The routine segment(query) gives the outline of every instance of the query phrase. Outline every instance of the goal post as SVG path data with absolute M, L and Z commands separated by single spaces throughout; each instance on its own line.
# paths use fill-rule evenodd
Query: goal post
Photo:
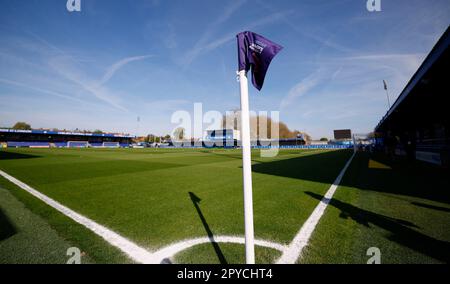
M 70 148 L 88 148 L 89 146 L 89 142 L 87 141 L 68 141 L 67 143 L 67 147 Z
M 103 142 L 102 145 L 105 148 L 120 148 L 120 143 L 118 142 Z

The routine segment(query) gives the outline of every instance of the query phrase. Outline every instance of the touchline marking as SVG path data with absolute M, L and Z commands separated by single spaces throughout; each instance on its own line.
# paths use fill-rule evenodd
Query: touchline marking
M 277 264 L 294 264 L 300 256 L 304 247 L 307 245 L 309 240 L 324 212 L 326 208 L 333 196 L 345 173 L 355 155 L 354 152 L 342 170 L 323 198 L 316 207 L 314 211 L 303 225 L 293 240 L 283 252 L 282 256 L 278 259 Z
M 143 263 L 154 263 L 154 257 L 150 252 L 107 228 L 80 214 L 74 211 L 54 200 L 41 193 L 24 183 L 4 172 L 0 170 L 0 175 L 29 193 L 73 220 L 82 225 L 101 237 L 112 245 L 118 248 L 136 262 Z
M 124 237 L 84 216 L 72 210 L 31 187 L 1 170 L 0 175 L 45 203 L 95 233 L 109 243 L 122 251 L 135 262 L 146 264 L 159 264 L 172 257 L 184 250 L 200 244 L 216 242 L 217 243 L 228 243 L 245 244 L 245 238 L 234 236 L 216 236 L 212 238 L 206 237 L 186 240 L 175 243 L 162 248 L 153 253 L 148 250 L 141 247 Z M 255 244 L 259 246 L 271 248 L 283 252 L 287 247 L 277 243 L 261 240 L 255 240 Z

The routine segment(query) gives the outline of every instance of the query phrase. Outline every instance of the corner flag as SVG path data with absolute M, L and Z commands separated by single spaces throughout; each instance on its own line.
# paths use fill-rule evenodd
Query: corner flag
M 252 84 L 259 90 L 261 90 L 269 66 L 272 60 L 282 48 L 281 46 L 272 42 L 261 36 L 248 31 L 237 34 L 239 68 L 238 73 L 240 85 L 241 103 L 241 144 L 242 150 L 244 206 L 245 228 L 245 238 L 246 264 L 255 264 L 254 237 L 253 214 L 252 187 L 251 153 L 250 138 L 250 120 L 249 109 L 248 86 L 247 73 L 251 68 L 252 72 Z
M 252 84 L 259 90 L 261 90 L 269 66 L 272 60 L 283 48 L 283 47 L 253 32 L 245 31 L 237 35 L 238 41 L 238 45 L 239 71 L 244 70 L 247 72 L 252 68 Z

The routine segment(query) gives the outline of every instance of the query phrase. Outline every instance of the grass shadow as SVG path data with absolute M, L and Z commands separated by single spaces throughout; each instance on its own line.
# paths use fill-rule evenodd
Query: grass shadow
M 2 209 L 0 207 L 0 241 L 2 241 L 9 238 L 17 233 L 17 231 L 16 229 L 5 213 L 4 213 Z
M 11 152 L 0 150 L 0 160 L 11 160 L 22 159 L 26 159 L 39 158 L 40 156 L 28 154 L 19 153 Z
M 450 191 L 445 189 L 450 188 L 450 182 L 448 169 L 444 169 L 436 166 L 418 161 L 408 161 L 404 159 L 389 160 L 384 154 L 380 153 L 370 154 L 366 152 L 360 152 L 355 157 L 351 166 L 351 174 L 347 174 L 341 182 L 341 185 L 360 189 L 421 198 L 450 204 Z M 345 163 L 351 155 L 352 151 L 346 150 L 323 152 L 315 154 L 287 159 L 259 163 L 252 166 L 253 172 L 323 183 L 332 183 L 343 167 Z M 386 168 L 374 168 L 369 166 L 370 159 L 386 166 Z
M 402 220 L 393 218 L 361 209 L 350 204 L 335 199 L 327 200 L 328 204 L 336 208 L 341 211 L 340 217 L 346 219 L 350 218 L 356 222 L 370 228 L 371 224 L 393 233 L 388 239 L 416 251 L 447 263 L 450 263 L 450 243 L 445 241 L 441 241 L 416 231 L 417 226 L 409 222 Z M 322 200 L 323 196 L 310 192 L 306 192 L 306 194 L 318 200 Z
M 411 204 L 421 207 L 435 210 L 440 211 L 446 212 L 450 212 L 450 208 L 448 208 L 437 206 L 427 204 L 419 202 L 411 202 Z
M 257 164 L 252 165 L 252 171 L 258 173 L 305 180 L 313 181 L 323 183 L 332 183 L 341 170 L 352 153 L 352 151 L 346 150 L 342 150 L 338 151 L 332 151 L 316 153 L 309 155 L 267 162 L 261 161 Z
M 364 190 L 370 190 L 390 194 L 402 195 L 450 204 L 450 191 L 446 190 L 450 185 L 449 173 L 448 170 L 437 166 L 419 161 L 410 161 L 398 158 L 394 159 L 389 159 L 382 153 L 376 153 L 372 154 L 366 153 L 359 153 L 355 159 L 352 166 L 355 170 L 352 176 L 343 179 L 342 185 L 349 186 Z M 368 165 L 371 160 L 389 167 L 388 169 L 372 168 Z
M 227 261 L 217 242 L 215 241 L 213 232 L 211 230 L 200 208 L 198 204 L 200 203 L 201 199 L 191 192 L 189 192 L 189 195 L 196 210 L 205 229 L 213 247 L 221 264 L 227 264 Z

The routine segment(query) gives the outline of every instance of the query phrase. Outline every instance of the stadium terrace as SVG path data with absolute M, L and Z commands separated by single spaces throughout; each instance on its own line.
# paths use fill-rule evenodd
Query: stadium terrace
M 2 148 L 11 147 L 50 148 L 73 147 L 77 148 L 94 147 L 129 147 L 134 136 L 123 134 L 101 133 L 91 133 L 71 132 L 59 131 L 37 130 L 24 130 L 0 129 L 0 141 Z
M 374 129 L 378 136 L 383 137 L 383 144 L 394 149 L 397 156 L 404 156 L 442 166 L 448 167 L 450 159 L 450 144 L 449 133 L 450 125 L 448 117 L 448 92 L 444 91 L 448 83 L 448 70 L 450 59 L 450 27 L 445 32 L 413 76 L 391 108 Z

